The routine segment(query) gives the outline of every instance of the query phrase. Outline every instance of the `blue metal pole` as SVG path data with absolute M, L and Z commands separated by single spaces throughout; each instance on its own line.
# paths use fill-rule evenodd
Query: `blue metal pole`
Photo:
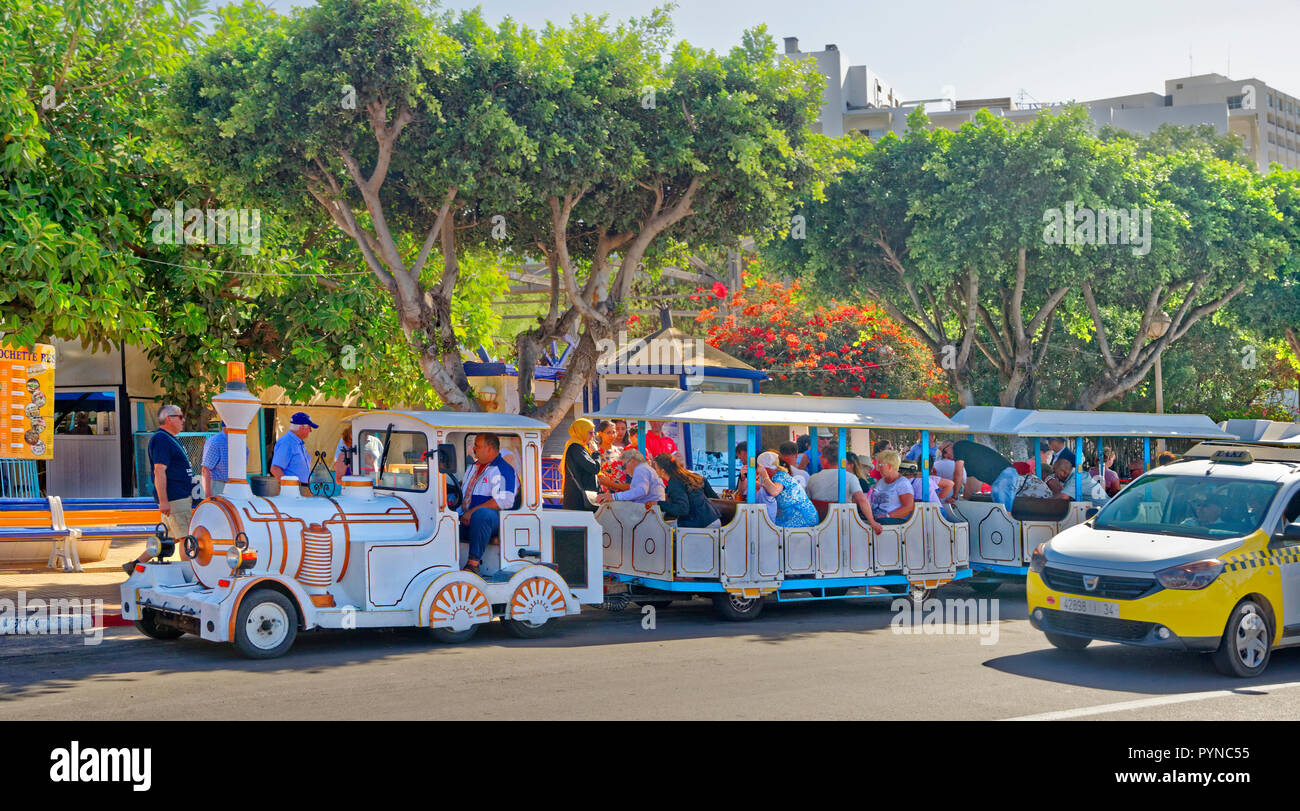
M 921 466 L 921 478 L 922 484 L 920 501 L 924 502 L 928 501 L 929 471 L 929 431 L 924 429 L 921 433 L 921 452 L 919 462 Z
M 842 427 L 838 429 L 838 490 L 837 501 L 843 504 L 846 500 L 847 471 L 846 470 L 847 440 L 847 429 Z
M 1144 472 L 1148 471 L 1151 467 L 1151 456 L 1150 437 L 1143 437 Z
M 1082 500 L 1082 473 L 1081 469 L 1083 462 L 1083 437 L 1076 437 L 1076 470 L 1075 468 L 1076 501 Z
M 756 459 L 758 455 L 758 432 L 756 426 L 747 426 L 747 502 L 753 504 L 756 500 Z
M 817 441 L 817 426 L 809 426 L 809 435 L 810 445 L 808 453 L 809 458 L 808 469 L 809 474 L 814 473 L 820 470 L 820 459 L 817 455 L 818 442 Z
M 1033 437 L 1032 449 L 1034 465 L 1034 475 L 1041 479 L 1042 477 L 1040 439 L 1039 437 Z
M 1098 476 L 1104 487 L 1105 486 L 1104 465 L 1104 447 L 1103 445 L 1104 437 L 1096 437 L 1096 451 L 1098 462 Z
M 646 438 L 647 422 L 644 420 L 637 421 L 638 427 L 638 449 L 643 456 L 646 454 Z
M 737 477 L 735 447 L 736 443 L 735 438 L 735 426 L 730 424 L 727 428 L 728 477 L 728 489 L 734 490 Z

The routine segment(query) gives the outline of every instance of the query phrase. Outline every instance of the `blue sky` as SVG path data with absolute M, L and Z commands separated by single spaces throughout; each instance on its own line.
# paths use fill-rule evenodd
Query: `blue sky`
M 783 36 L 799 37 L 801 50 L 820 50 L 827 42 L 838 45 L 844 64 L 866 64 L 890 82 L 904 99 L 937 97 L 946 85 L 955 88 L 958 98 L 1018 97 L 1023 89 L 1029 99 L 1045 102 L 1097 98 L 1139 92 L 1163 92 L 1163 80 L 1189 74 L 1189 52 L 1194 73 L 1221 72 L 1235 79 L 1255 77 L 1288 94 L 1300 97 L 1300 0 L 1257 0 L 1238 7 L 1218 0 L 913 0 L 909 2 L 867 2 L 863 0 L 682 0 L 673 16 L 678 37 L 698 46 L 723 51 L 737 44 L 744 29 L 763 23 L 779 44 Z M 444 8 L 481 8 L 493 22 L 507 16 L 534 27 L 578 13 L 608 14 L 613 19 L 644 15 L 661 0 L 492 0 L 488 2 L 443 1 Z M 280 12 L 312 3 L 304 0 L 265 0 Z

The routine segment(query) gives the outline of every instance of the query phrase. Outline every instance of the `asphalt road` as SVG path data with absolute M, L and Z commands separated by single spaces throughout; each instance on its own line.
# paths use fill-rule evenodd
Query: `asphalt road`
M 980 634 L 895 634 L 889 601 L 852 599 L 821 603 L 770 605 L 754 623 L 723 623 L 702 600 L 658 610 L 651 630 L 635 607 L 615 616 L 597 609 L 558 622 L 553 635 L 539 640 L 515 639 L 495 622 L 467 644 L 449 647 L 413 630 L 309 632 L 281 659 L 259 662 L 242 659 L 229 647 L 187 637 L 171 643 L 148 640 L 130 628 L 110 629 L 97 647 L 66 637 L 0 637 L 0 719 L 182 719 L 1007 719 L 1028 716 L 1085 720 L 1136 719 L 1300 719 L 1300 650 L 1277 652 L 1266 674 L 1252 681 L 1219 676 L 1205 657 L 1096 643 L 1081 654 L 1056 651 L 1026 621 L 1023 589 L 1003 587 L 994 644 L 982 644 Z M 971 597 L 965 588 L 951 588 L 942 596 Z

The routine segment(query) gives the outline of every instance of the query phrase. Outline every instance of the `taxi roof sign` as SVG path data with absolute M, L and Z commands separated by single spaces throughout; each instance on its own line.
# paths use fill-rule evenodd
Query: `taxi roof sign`
M 1253 457 L 1250 451 L 1245 449 L 1233 449 L 1222 448 L 1214 450 L 1210 458 L 1212 462 L 1239 464 L 1248 464 L 1254 461 Z

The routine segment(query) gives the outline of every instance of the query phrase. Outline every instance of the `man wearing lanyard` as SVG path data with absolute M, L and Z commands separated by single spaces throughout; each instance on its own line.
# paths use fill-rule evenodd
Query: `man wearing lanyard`
M 463 570 L 477 574 L 484 553 L 492 537 L 499 532 L 501 510 L 513 509 L 518 484 L 514 470 L 500 455 L 500 440 L 496 434 L 480 433 L 475 438 L 473 450 L 476 463 L 467 479 L 464 491 L 467 501 L 461 505 L 461 538 L 469 543 L 468 558 Z
M 158 410 L 159 430 L 155 432 L 148 443 L 147 452 L 162 521 L 172 539 L 179 539 L 187 535 L 192 509 L 194 479 L 188 455 L 175 437 L 183 428 L 183 416 L 179 406 L 167 403 Z M 130 561 L 122 566 L 130 574 L 137 561 Z M 150 557 L 146 551 L 140 555 L 137 562 L 147 562 Z
M 313 429 L 320 427 L 312 422 L 306 413 L 301 411 L 291 415 L 291 430 L 280 438 L 275 445 L 270 468 L 271 473 L 279 482 L 285 475 L 298 477 L 300 485 L 305 485 L 310 477 L 310 458 L 305 446 L 305 441 Z

